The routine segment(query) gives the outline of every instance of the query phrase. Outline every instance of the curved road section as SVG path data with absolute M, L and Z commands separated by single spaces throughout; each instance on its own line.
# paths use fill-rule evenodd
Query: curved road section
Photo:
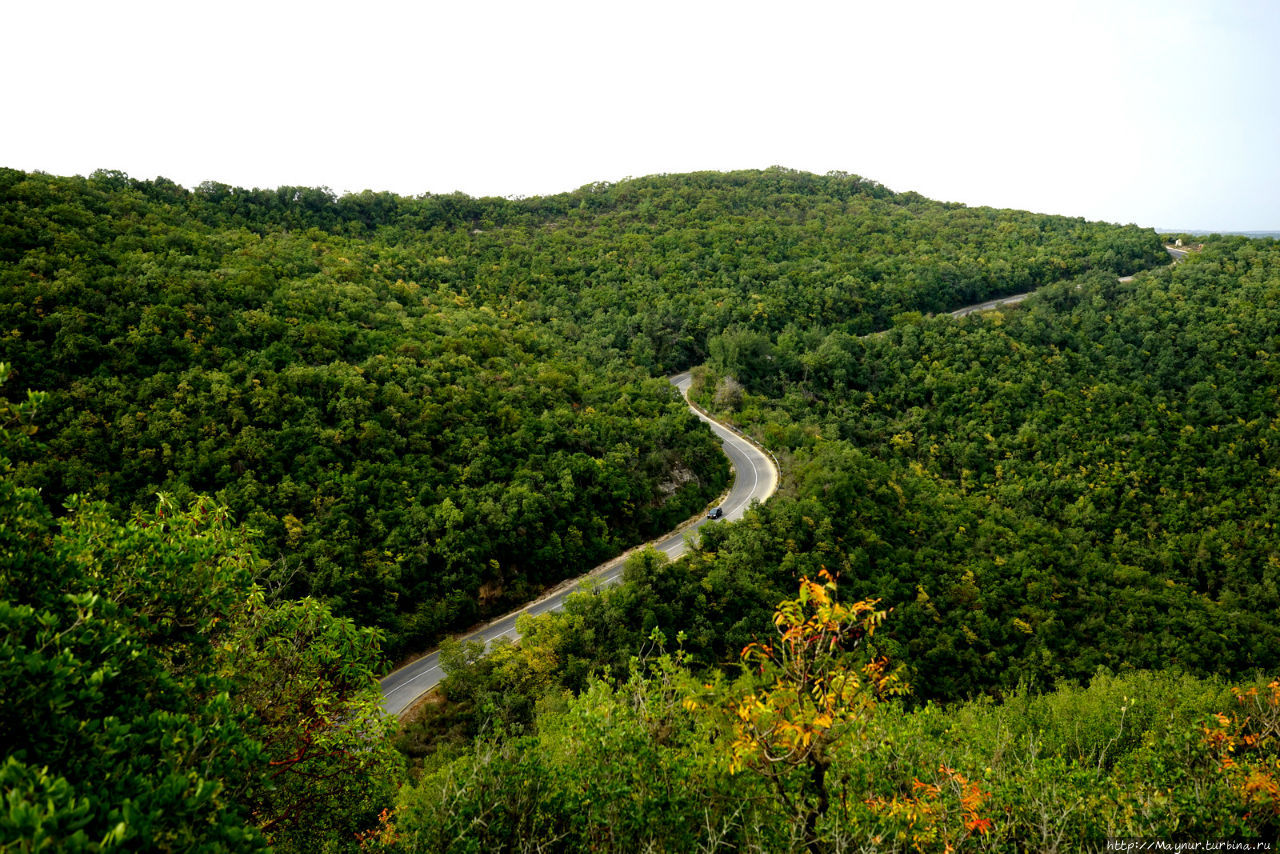
M 724 451 L 731 461 L 735 475 L 733 486 L 721 505 L 726 520 L 740 520 L 752 502 L 765 500 L 776 491 L 779 477 L 777 467 L 768 454 L 730 428 L 715 421 L 689 403 L 691 409 L 722 441 Z M 486 645 L 500 638 L 519 639 L 515 620 L 524 613 L 535 616 L 560 609 L 568 596 L 577 591 L 581 582 L 591 579 L 602 586 L 617 583 L 621 577 L 625 560 L 632 552 L 627 552 L 582 576 L 563 583 L 545 596 L 458 639 L 462 641 L 483 641 Z M 444 675 L 436 650 L 380 679 L 384 709 L 389 714 L 400 715 L 440 682 Z M 652 547 L 674 560 L 687 552 L 689 539 L 707 520 L 699 515 L 668 535 L 638 548 Z M 687 402 L 691 379 L 688 372 L 670 378 Z

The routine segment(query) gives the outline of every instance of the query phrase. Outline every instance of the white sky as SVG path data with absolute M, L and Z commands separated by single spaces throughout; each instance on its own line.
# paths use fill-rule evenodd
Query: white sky
M 70 175 L 115 168 L 142 179 L 162 175 L 190 187 L 208 179 L 241 186 L 324 185 L 340 193 L 368 188 L 407 194 L 537 195 L 652 173 L 784 166 L 821 173 L 839 169 L 934 198 L 1153 226 L 1280 231 L 1280 3 L 1273 0 L 967 0 L 632 2 L 393 0 L 82 2 L 8 0 L 3 12 L 4 46 L 0 53 L 0 166 Z

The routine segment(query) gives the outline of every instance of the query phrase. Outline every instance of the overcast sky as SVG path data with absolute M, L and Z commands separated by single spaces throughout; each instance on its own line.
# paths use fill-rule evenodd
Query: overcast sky
M 339 193 L 369 188 L 407 194 L 538 195 L 646 174 L 783 166 L 820 173 L 838 169 L 938 199 L 1165 227 L 1280 231 L 1280 2 L 1269 0 L 1168 0 L 785 2 L 493 0 L 181 2 L 13 0 L 5 4 L 0 166 L 67 175 L 117 168 L 142 179 L 162 175 L 190 187 L 209 179 L 240 186 L 325 185 Z

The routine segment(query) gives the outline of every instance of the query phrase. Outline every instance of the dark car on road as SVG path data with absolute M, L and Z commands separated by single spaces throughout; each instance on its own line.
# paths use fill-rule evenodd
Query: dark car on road
M 723 511 L 721 507 L 715 507 L 707 513 L 707 518 L 713 520 L 721 519 L 724 515 Z

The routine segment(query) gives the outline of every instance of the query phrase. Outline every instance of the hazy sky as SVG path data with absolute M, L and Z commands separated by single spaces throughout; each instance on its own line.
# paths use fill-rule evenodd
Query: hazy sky
M 368 188 L 407 194 L 460 190 L 473 195 L 536 195 L 653 173 L 783 166 L 815 172 L 845 171 L 938 199 L 1168 227 L 1280 230 L 1280 2 L 1270 0 L 1178 0 L 781 2 L 493 0 L 181 2 L 13 0 L 5 5 L 0 165 L 66 175 L 116 168 L 141 179 L 162 175 L 190 187 L 208 179 L 241 186 L 325 185 L 340 193 Z

